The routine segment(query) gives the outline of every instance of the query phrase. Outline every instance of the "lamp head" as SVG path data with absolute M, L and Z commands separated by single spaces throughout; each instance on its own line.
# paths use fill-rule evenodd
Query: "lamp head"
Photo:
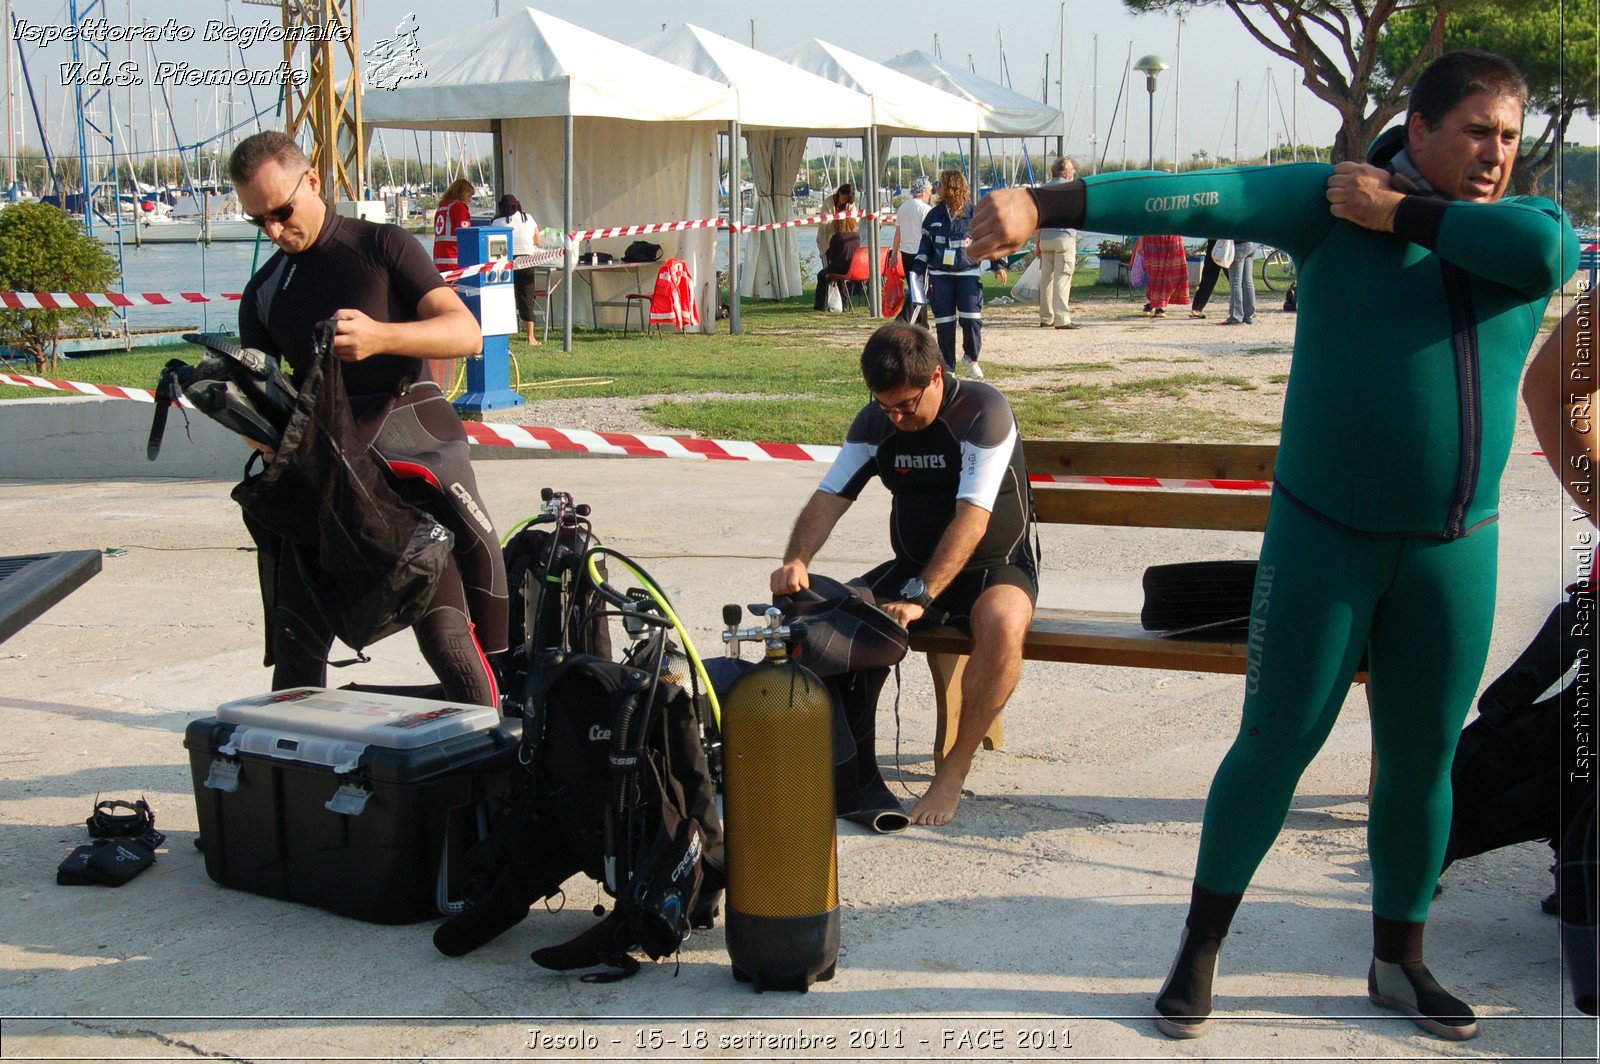
M 1157 75 L 1168 68 L 1169 64 L 1159 55 L 1149 54 L 1140 58 L 1133 68 L 1146 74 L 1148 92 L 1155 93 Z

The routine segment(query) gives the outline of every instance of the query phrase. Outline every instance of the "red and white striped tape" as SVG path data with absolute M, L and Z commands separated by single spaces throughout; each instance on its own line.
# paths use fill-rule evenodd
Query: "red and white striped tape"
M 241 293 L 131 293 L 109 292 L 88 293 L 0 292 L 0 306 L 12 309 L 86 309 L 107 307 L 168 306 L 223 301 L 237 301 L 242 298 Z
M 30 375 L 6 373 L 0 372 L 0 384 L 79 393 L 84 395 L 133 400 L 143 402 L 154 402 L 154 391 L 117 386 L 58 380 Z M 185 405 L 190 405 L 187 400 L 183 400 Z
M 441 278 L 448 282 L 488 272 L 520 269 L 562 261 L 565 253 L 562 249 L 549 249 L 529 255 L 497 259 L 484 263 L 441 272 Z
M 211 293 L 191 292 L 165 293 L 76 292 L 0 292 L 0 308 L 62 310 L 151 306 L 172 306 L 216 302 L 236 302 L 243 298 L 240 292 Z M 865 210 L 850 210 L 787 221 L 749 226 L 729 222 L 722 218 L 649 224 L 575 231 L 569 238 L 574 241 L 709 228 L 727 228 L 736 233 L 750 233 L 821 224 L 842 218 L 866 218 L 875 217 Z M 533 254 L 440 272 L 447 283 L 491 271 L 547 265 L 562 261 L 566 253 L 561 249 L 550 249 Z M 877 216 L 883 221 L 894 216 L 886 211 Z
M 863 210 L 850 210 L 841 212 L 811 216 L 787 221 L 748 226 L 738 225 L 732 227 L 738 232 L 749 233 L 804 226 L 817 225 L 842 218 L 860 218 L 864 219 L 874 217 L 871 213 Z M 876 216 L 881 221 L 885 221 L 894 216 L 891 212 L 885 211 Z
M 704 228 L 717 228 L 727 225 L 726 221 L 720 218 L 646 224 L 573 231 L 569 236 L 571 240 L 576 241 L 667 232 L 673 232 Z
M 466 425 L 469 440 L 478 445 L 578 453 L 741 461 L 799 461 L 832 462 L 840 450 L 838 446 L 715 440 L 657 435 L 644 435 L 573 430 L 468 421 Z
M 840 450 L 839 446 L 767 442 L 733 441 L 659 435 L 617 433 L 472 421 L 464 423 L 469 441 L 476 445 L 587 454 L 620 455 L 704 460 L 833 462 Z M 1239 480 L 1030 474 L 1031 483 L 1111 487 L 1260 492 L 1271 491 L 1271 481 Z M 0 372 L 0 384 L 80 393 L 84 395 L 154 402 L 153 391 Z M 1544 457 L 1542 451 L 1512 453 L 1524 457 Z
M 1056 483 L 1091 486 L 1138 488 L 1160 488 L 1180 490 L 1209 490 L 1255 492 L 1269 492 L 1272 487 L 1271 481 L 1249 480 L 1200 479 L 1042 474 L 1030 474 L 1029 481 L 1036 483 Z

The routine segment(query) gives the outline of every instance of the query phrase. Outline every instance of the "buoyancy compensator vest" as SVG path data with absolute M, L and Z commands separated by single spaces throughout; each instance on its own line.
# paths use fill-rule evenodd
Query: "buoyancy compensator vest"
M 722 831 L 695 698 L 669 676 L 675 649 L 658 614 L 645 623 L 655 625 L 616 662 L 590 654 L 550 651 L 528 675 L 521 758 L 526 770 L 509 807 L 492 828 L 490 839 L 469 857 L 479 868 L 467 910 L 443 923 L 434 936 L 436 948 L 452 957 L 471 951 L 523 920 L 534 902 L 555 895 L 568 878 L 580 872 L 601 883 L 617 904 L 598 924 L 568 943 L 535 951 L 533 960 L 557 971 L 608 965 L 616 971 L 585 976 L 590 982 L 623 978 L 638 970 L 634 949 L 657 959 L 675 952 L 692 927 L 712 927 L 725 878 Z M 602 595 L 615 606 L 621 598 L 601 581 Z
M 158 382 L 152 428 L 147 447 L 147 457 L 154 461 L 160 450 L 169 408 L 181 394 L 199 410 L 230 430 L 276 450 L 294 409 L 297 391 L 283 374 L 279 360 L 253 348 L 240 348 L 219 335 L 188 333 L 182 339 L 203 348 L 205 353 L 195 367 L 178 359 L 168 360 Z

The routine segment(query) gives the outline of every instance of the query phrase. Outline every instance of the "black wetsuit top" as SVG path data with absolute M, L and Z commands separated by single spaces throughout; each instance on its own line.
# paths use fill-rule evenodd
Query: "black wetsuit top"
M 957 500 L 964 500 L 990 511 L 990 522 L 965 568 L 978 569 L 1013 563 L 1024 549 L 1029 511 L 1027 474 L 1015 417 L 1003 396 L 990 385 L 946 375 L 944 399 L 937 417 L 924 429 L 914 432 L 900 431 L 873 401 L 857 414 L 841 451 L 818 489 L 853 501 L 870 478 L 878 475 L 892 494 L 891 545 L 897 559 L 925 566 L 954 515 Z
M 280 249 L 250 280 L 243 293 L 239 318 L 241 344 L 281 357 L 297 376 L 311 364 L 314 351 L 314 326 L 343 308 L 357 309 L 380 323 L 418 321 L 417 306 L 426 293 L 445 285 L 428 252 L 417 239 L 397 226 L 344 217 L 330 211 L 312 247 L 291 256 Z M 383 355 L 343 365 L 343 378 L 349 395 L 394 394 L 401 383 L 423 377 L 422 359 Z

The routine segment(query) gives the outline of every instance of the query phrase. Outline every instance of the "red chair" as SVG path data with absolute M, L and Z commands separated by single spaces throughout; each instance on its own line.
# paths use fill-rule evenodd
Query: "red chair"
M 857 248 L 853 256 L 850 269 L 847 274 L 826 274 L 826 280 L 839 287 L 845 306 L 852 310 L 855 308 L 855 300 L 850 288 L 851 283 L 866 284 L 870 279 L 870 249 L 864 245 Z

